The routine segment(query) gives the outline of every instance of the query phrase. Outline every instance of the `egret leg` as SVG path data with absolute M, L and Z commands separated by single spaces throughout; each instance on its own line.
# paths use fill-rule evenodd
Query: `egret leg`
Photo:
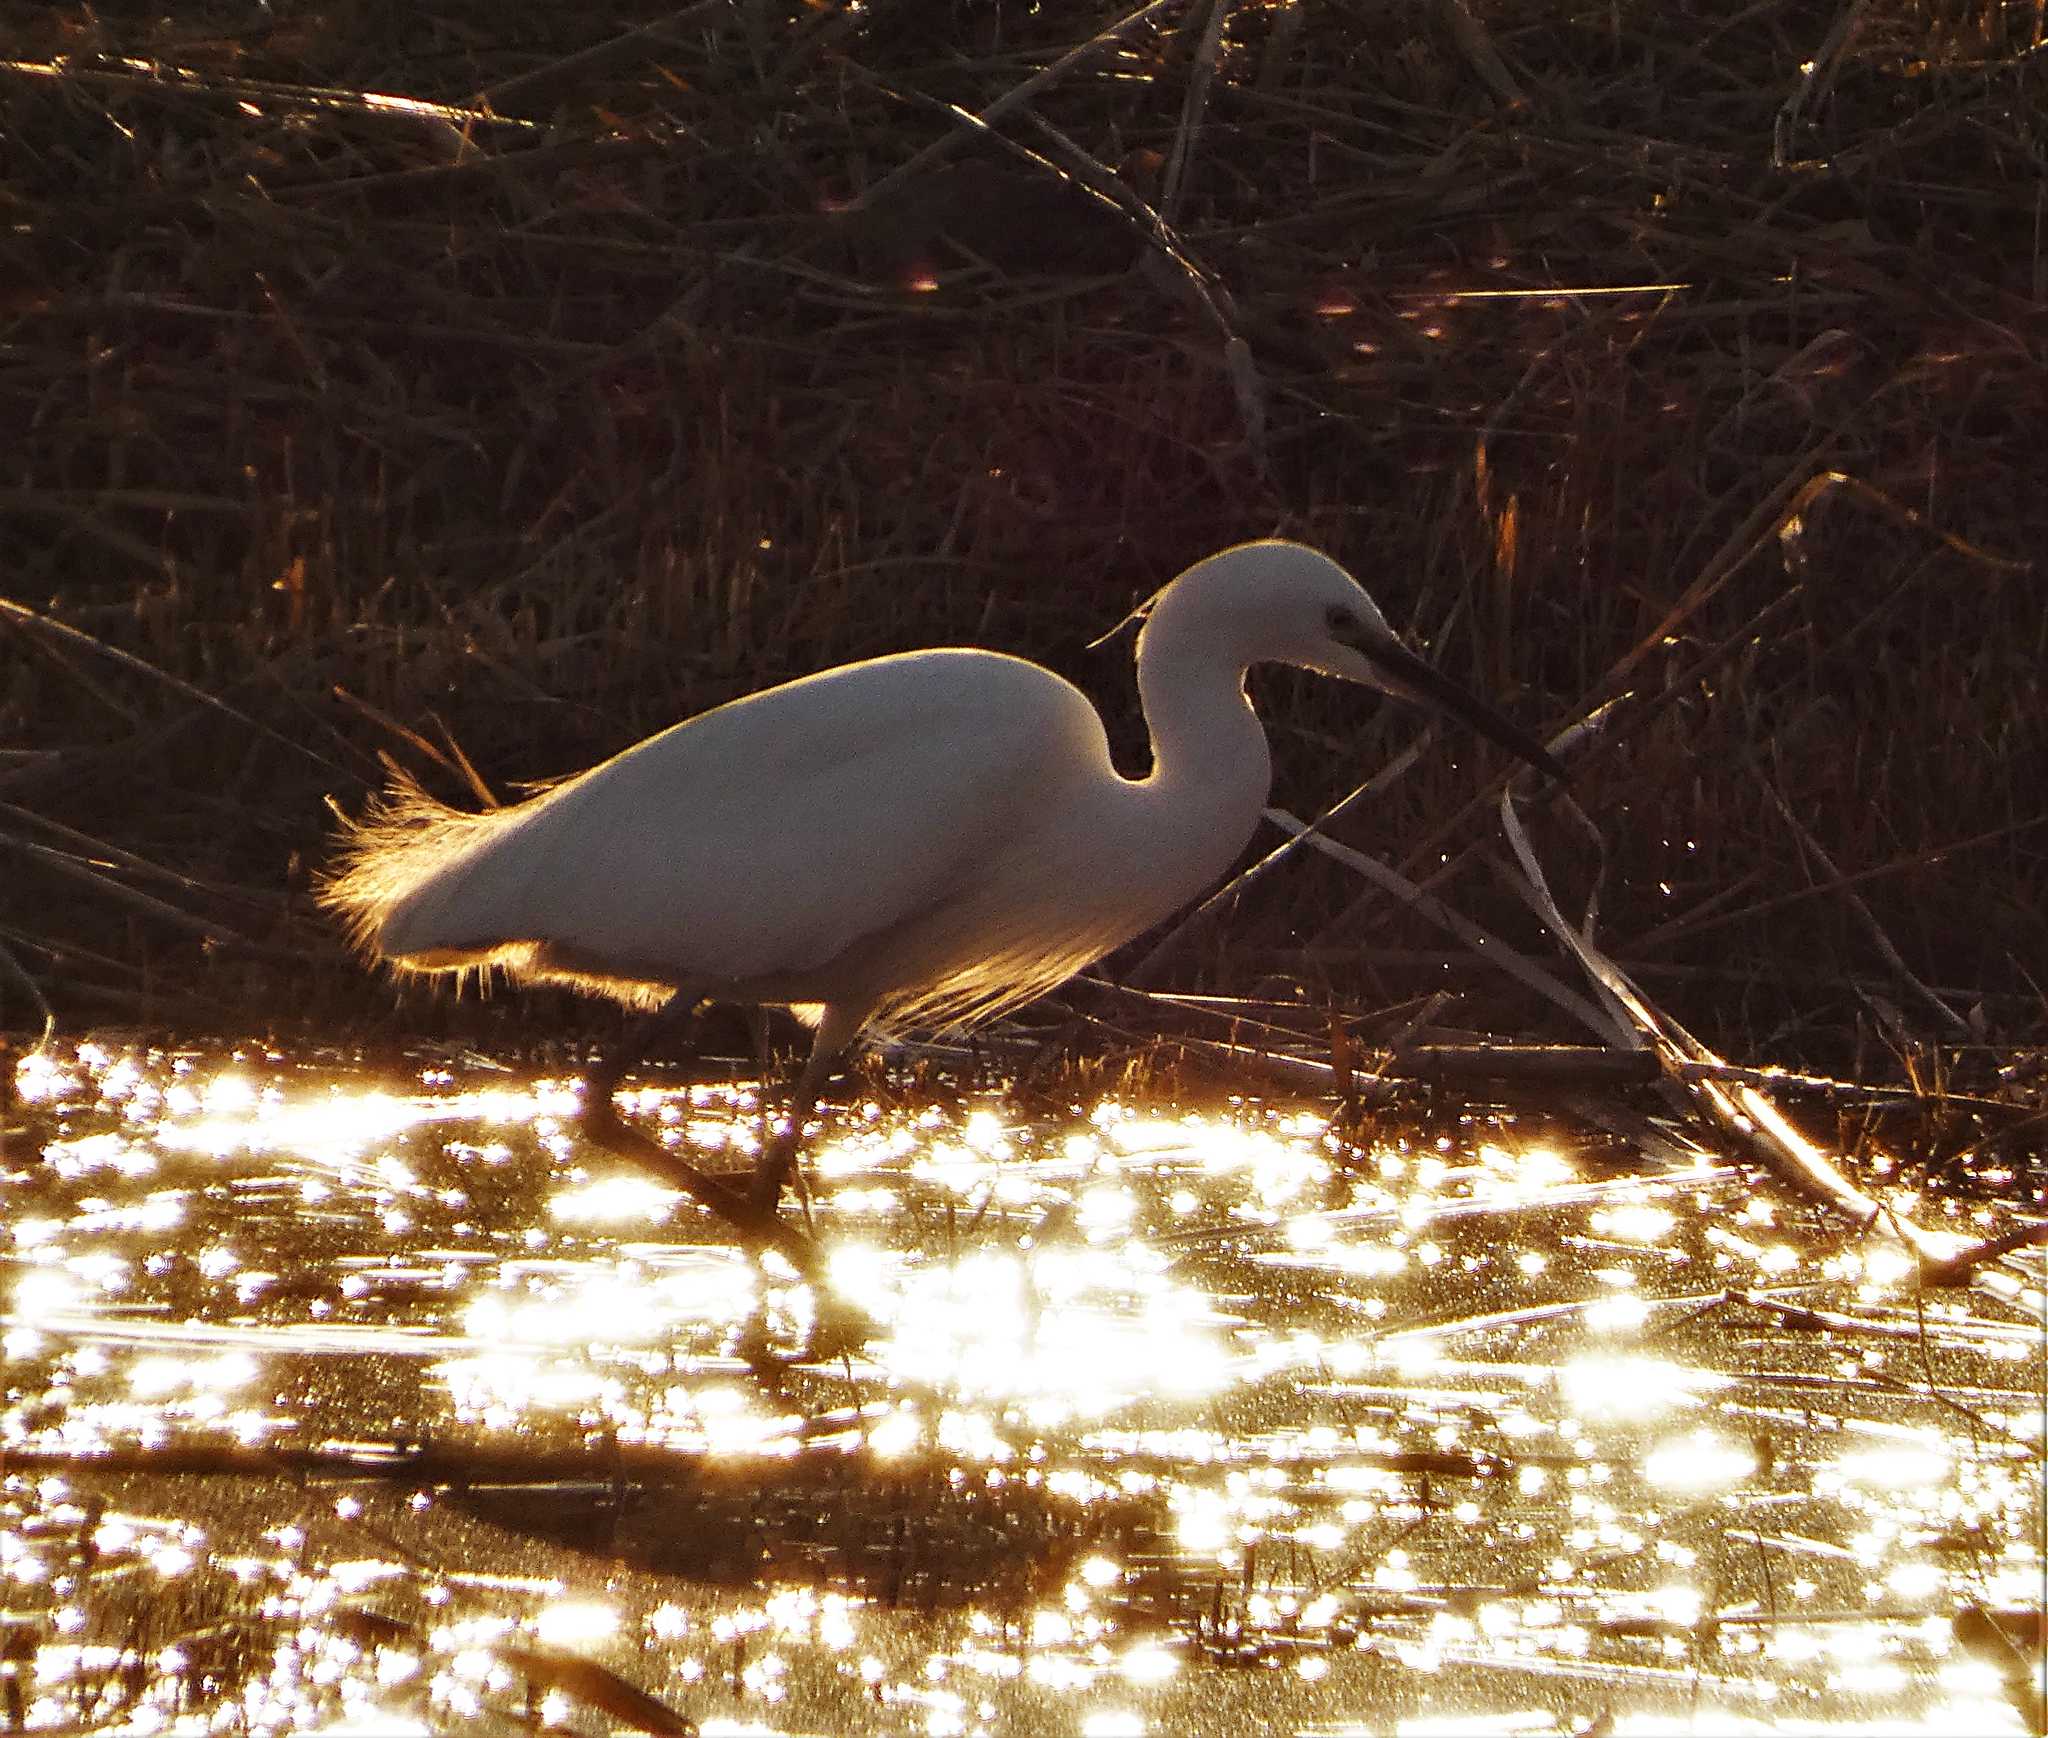
M 630 1027 L 619 1045 L 587 1077 L 581 1126 L 592 1141 L 628 1158 L 681 1190 L 749 1237 L 763 1232 L 762 1217 L 747 1193 L 701 1170 L 624 1121 L 619 1115 L 613 1098 L 625 1073 L 639 1062 L 656 1042 L 677 1029 L 690 1029 L 703 1003 L 688 990 L 676 992 L 658 1011 Z M 767 1240 L 780 1245 L 783 1239 L 770 1236 Z
M 763 1084 L 760 1111 L 761 1147 L 753 1175 L 747 1180 L 749 1199 L 767 1211 L 779 1211 L 779 1191 L 770 1195 L 761 1179 L 770 1167 L 794 1182 L 805 1232 L 816 1232 L 810 1213 L 810 1194 L 798 1156 L 803 1125 L 816 1104 L 816 1092 L 821 1092 L 824 1082 L 820 1080 L 809 1103 L 802 1103 L 801 1070 L 789 1070 L 780 1093 L 769 1092 L 767 1085 L 778 1073 L 772 1048 L 769 1010 L 758 1004 L 746 1010 L 758 1076 Z M 775 1128 L 778 1106 L 787 1111 L 787 1127 L 779 1134 Z
M 796 1078 L 790 1095 L 787 1127 L 764 1142 L 749 1194 L 750 1204 L 754 1211 L 773 1216 L 795 1163 L 805 1121 L 812 1114 L 836 1064 L 866 1022 L 871 1008 L 828 1005 L 820 1020 L 809 1057 Z

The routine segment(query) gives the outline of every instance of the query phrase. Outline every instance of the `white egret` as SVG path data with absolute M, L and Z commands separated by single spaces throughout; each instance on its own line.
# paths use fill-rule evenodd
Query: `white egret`
M 1439 706 L 1556 777 L 1561 771 L 1535 741 L 1406 649 L 1363 589 L 1332 559 L 1299 544 L 1269 540 L 1227 549 L 1188 568 L 1153 598 L 1137 641 L 1136 673 L 1154 758 L 1149 775 L 1132 781 L 1115 771 L 1097 710 L 1077 688 L 1037 664 L 975 648 L 908 652 L 835 668 L 745 697 L 683 722 L 514 807 L 468 814 L 400 789 L 349 830 L 342 866 L 323 892 L 366 953 L 408 973 L 502 967 L 519 980 L 567 984 L 675 1017 L 707 1001 L 789 1006 L 816 1031 L 795 1089 L 791 1128 L 801 1127 L 839 1054 L 864 1030 L 964 1025 L 1029 1001 L 1202 893 L 1228 869 L 1253 835 L 1270 790 L 1269 745 L 1243 689 L 1248 665 L 1283 662 Z M 612 1089 L 653 1033 L 651 1026 L 589 1081 L 585 1119 L 598 1138 L 629 1146 L 721 1215 L 752 1232 L 771 1227 L 795 1141 L 769 1142 L 744 1194 L 700 1173 L 619 1122 Z

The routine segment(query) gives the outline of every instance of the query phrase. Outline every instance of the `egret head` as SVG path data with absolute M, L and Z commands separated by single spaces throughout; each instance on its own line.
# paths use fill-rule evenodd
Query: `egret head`
M 1435 669 L 1401 642 L 1373 600 L 1342 567 L 1316 550 L 1289 541 L 1264 541 L 1229 548 L 1190 567 L 1155 598 L 1140 643 L 1158 633 L 1246 666 L 1264 661 L 1285 663 L 1376 688 L 1396 699 L 1446 712 L 1554 778 L 1564 779 L 1564 770 L 1535 740 L 1491 706 Z

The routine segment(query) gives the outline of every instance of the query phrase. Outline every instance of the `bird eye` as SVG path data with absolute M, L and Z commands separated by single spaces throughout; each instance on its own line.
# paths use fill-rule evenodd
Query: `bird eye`
M 1358 634 L 1361 624 L 1353 612 L 1341 605 L 1331 605 L 1325 611 L 1326 628 L 1334 637 L 1345 638 Z

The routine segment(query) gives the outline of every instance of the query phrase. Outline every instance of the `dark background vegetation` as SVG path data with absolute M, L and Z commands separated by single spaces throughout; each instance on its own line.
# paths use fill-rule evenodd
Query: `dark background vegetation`
M 403 1001 L 352 965 L 309 897 L 333 831 L 323 797 L 359 809 L 391 754 L 444 796 L 470 801 L 455 744 L 496 792 L 577 768 L 708 704 L 839 660 L 958 640 L 1039 656 L 1101 697 L 1130 770 L 1144 761 L 1126 640 L 1086 643 L 1191 557 L 1274 531 L 1323 545 L 1451 672 L 1545 731 L 1626 695 L 1577 764 L 1576 794 L 1608 841 L 1601 935 L 1668 1008 L 1747 1060 L 2038 1038 L 2048 935 L 2048 619 L 2037 557 L 2048 548 L 2048 67 L 2037 5 L 1763 0 L 1265 5 L 1163 7 L 974 137 L 947 105 L 978 112 L 1120 15 L 1078 3 L 506 7 L 496 1 L 279 5 L 0 9 L 0 600 L 0 779 L 0 942 L 67 1019 L 366 1031 L 593 1022 L 557 997 Z M 1452 988 L 1443 1019 L 1506 1032 L 1554 1029 L 1540 1007 L 1334 864 L 1306 859 L 1262 884 L 1178 967 L 1178 983 L 1292 989 L 1369 1010 Z M 1533 924 L 1490 865 L 1495 754 L 1450 736 L 1338 834 L 1426 877 L 1463 912 L 1537 949 Z M 1261 676 L 1287 807 L 1314 812 L 1411 738 L 1415 719 L 1325 683 Z M 1572 830 L 1539 815 L 1538 839 L 1576 899 L 1594 866 Z M 452 106 L 442 117 L 366 100 L 365 92 Z M 5 1019 L 34 1011 L 9 979 Z

